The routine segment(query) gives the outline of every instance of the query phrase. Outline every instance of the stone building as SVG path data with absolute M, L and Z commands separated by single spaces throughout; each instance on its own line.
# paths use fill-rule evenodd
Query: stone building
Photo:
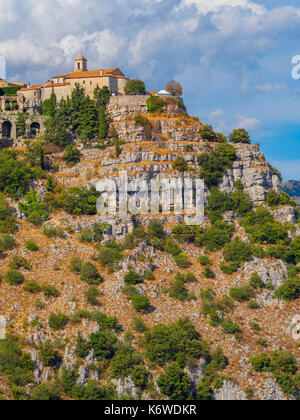
M 52 77 L 52 80 L 40 85 L 33 85 L 19 90 L 18 95 L 19 99 L 26 104 L 35 103 L 39 103 L 49 98 L 54 90 L 58 100 L 65 99 L 69 96 L 70 97 L 77 83 L 84 88 L 87 94 L 92 98 L 94 94 L 94 91 L 97 86 L 101 88 L 107 86 L 112 94 L 117 95 L 125 93 L 125 87 L 129 79 L 119 68 L 102 69 L 89 71 L 86 57 L 79 55 L 75 60 L 74 71 L 68 74 L 64 74 Z

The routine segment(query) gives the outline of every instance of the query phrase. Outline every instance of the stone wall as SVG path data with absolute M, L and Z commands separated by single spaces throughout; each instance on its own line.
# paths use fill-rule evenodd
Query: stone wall
M 0 140 L 6 140 L 10 139 L 16 141 L 17 139 L 17 134 L 16 123 L 18 116 L 9 114 L 0 114 Z M 38 135 L 44 134 L 45 129 L 44 125 L 45 117 L 38 116 L 32 117 L 28 116 L 26 123 L 28 127 L 27 130 L 27 138 L 33 138 L 37 136 L 34 134 L 34 130 L 35 124 L 39 124 L 40 129 Z

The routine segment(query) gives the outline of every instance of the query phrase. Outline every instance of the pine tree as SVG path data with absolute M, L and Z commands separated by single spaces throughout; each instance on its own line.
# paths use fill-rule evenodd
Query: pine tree
M 27 127 L 26 122 L 27 117 L 25 114 L 19 113 L 16 121 L 17 137 L 22 137 L 25 135 Z

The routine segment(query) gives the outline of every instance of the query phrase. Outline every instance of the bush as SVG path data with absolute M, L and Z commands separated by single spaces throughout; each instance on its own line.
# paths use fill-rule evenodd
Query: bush
M 146 90 L 145 83 L 142 81 L 138 79 L 133 79 L 129 81 L 128 82 L 125 87 L 125 94 L 128 95 L 144 95 L 146 94 Z
M 124 276 L 124 280 L 127 285 L 135 285 L 137 284 L 142 283 L 143 280 L 140 274 L 137 273 L 132 270 L 131 270 Z
M 150 301 L 148 297 L 147 296 L 139 295 L 133 295 L 131 299 L 132 300 L 132 304 L 135 310 L 136 310 L 139 312 L 147 313 L 149 311 L 150 307 Z
M 24 286 L 24 290 L 27 292 L 34 294 L 36 294 L 40 292 L 42 290 L 40 285 L 37 282 L 33 281 L 27 281 L 29 282 L 25 282 Z
M 189 260 L 187 255 L 183 253 L 177 254 L 179 255 L 174 256 L 174 260 L 178 267 L 183 268 L 187 268 L 190 264 Z
M 4 234 L 13 233 L 17 230 L 17 227 L 14 215 L 12 210 L 9 206 L 4 195 L 0 193 L 0 233 L 6 233 Z
M 203 276 L 210 279 L 214 279 L 216 276 L 215 274 L 210 267 L 206 267 L 203 272 Z
M 103 233 L 107 228 L 109 225 L 105 223 L 100 224 L 96 223 L 92 226 L 92 230 L 87 228 L 82 230 L 80 234 L 79 238 L 81 241 L 89 243 L 94 242 L 100 243 L 103 241 L 104 237 Z
M 93 215 L 97 213 L 96 205 L 100 194 L 93 186 L 91 189 L 86 188 L 72 187 L 65 191 L 60 195 L 58 199 L 58 203 L 64 208 L 65 208 L 68 213 L 72 215 Z
M 118 323 L 118 321 L 116 317 L 110 317 L 101 312 L 94 312 L 92 317 L 93 321 L 97 322 L 98 325 L 101 330 L 106 329 L 111 329 L 117 332 L 121 331 L 122 330 L 122 326 Z
M 60 313 L 56 314 L 52 313 L 49 318 L 49 322 L 48 320 L 49 326 L 50 328 L 57 331 L 65 329 L 69 321 L 69 317 L 62 313 Z
M 6 374 L 8 381 L 15 385 L 20 386 L 24 386 L 29 383 L 33 381 L 32 371 L 33 367 L 32 361 L 29 355 L 25 353 L 23 353 L 18 343 L 14 337 L 9 337 L 5 340 L 0 340 L 0 372 Z
M 241 143 L 250 144 L 251 142 L 250 136 L 248 132 L 244 129 L 240 128 L 241 129 L 236 129 L 230 134 L 229 138 L 232 143 Z
M 199 226 L 191 226 L 183 224 L 179 224 L 173 228 L 172 232 L 176 240 L 180 242 L 194 243 L 197 236 L 202 233 L 202 228 Z
M 101 265 L 110 269 L 111 270 L 113 270 L 119 267 L 119 263 L 123 260 L 124 257 L 122 253 L 123 247 L 122 245 L 112 241 L 113 242 L 108 242 L 103 246 L 99 249 L 99 256 L 98 258 Z
M 156 219 L 153 219 L 149 222 L 147 231 L 148 233 L 152 238 L 165 239 L 166 235 L 165 231 L 164 230 L 163 224 Z
M 157 382 L 161 392 L 172 400 L 186 400 L 190 392 L 191 388 L 191 382 L 185 372 L 180 367 L 177 363 L 171 363 L 167 369 L 165 373 L 160 376 Z
M 143 319 L 139 317 L 135 317 L 133 321 L 133 328 L 138 332 L 145 332 L 147 329 L 147 327 Z
M 180 156 L 178 156 L 172 164 L 173 169 L 181 172 L 185 172 L 188 171 L 189 168 L 187 163 L 184 157 Z
M 248 301 L 253 298 L 255 297 L 255 295 L 252 288 L 249 286 L 245 286 L 241 287 L 233 288 L 230 290 L 230 296 L 235 300 L 241 302 Z
M 120 346 L 112 360 L 111 363 L 112 374 L 114 378 L 118 379 L 128 377 L 132 374 L 135 365 L 141 363 L 141 359 L 137 351 L 134 350 L 130 344 L 124 344 Z
M 56 385 L 52 384 L 42 384 L 38 385 L 33 388 L 30 396 L 31 400 L 38 401 L 56 401 L 60 400 L 60 396 L 59 391 Z
M 25 268 L 23 269 L 29 270 L 32 268 L 31 266 L 25 258 L 23 257 L 14 256 L 10 263 L 9 264 L 9 268 L 13 270 L 18 270 L 21 268 Z
M 211 262 L 208 256 L 200 256 L 198 260 L 199 260 L 200 264 L 205 267 L 208 266 L 210 266 Z
M 282 205 L 290 205 L 294 207 L 296 211 L 298 211 L 298 207 L 294 200 L 286 193 L 283 190 L 278 193 L 272 189 L 267 195 L 267 197 L 266 201 L 270 208 L 275 208 Z
M 13 270 L 11 270 L 6 273 L 5 279 L 9 284 L 13 286 L 17 286 L 21 285 L 24 281 L 25 280 L 23 275 L 19 271 Z
M 207 353 L 206 347 L 204 343 L 200 341 L 200 337 L 193 325 L 186 317 L 185 319 L 181 319 L 174 323 L 167 325 L 161 324 L 154 327 L 145 332 L 144 340 L 144 344 L 146 351 L 147 358 L 152 362 L 161 365 L 170 362 L 175 361 L 183 356 L 186 358 L 192 358 L 199 359 L 201 356 L 206 357 Z
M 131 378 L 135 386 L 143 390 L 146 388 L 148 382 L 149 374 L 147 370 L 142 366 L 138 366 L 136 367 L 135 367 L 131 374 Z
M 253 252 L 251 246 L 243 241 L 241 241 L 241 240 L 237 238 L 233 241 L 225 245 L 223 253 L 224 259 L 227 263 L 233 263 L 233 268 L 234 268 L 238 269 L 241 264 L 243 263 L 251 260 L 253 256 Z
M 233 320 L 229 318 L 222 322 L 221 321 L 221 326 L 223 330 L 226 334 L 235 334 L 240 332 L 240 328 L 238 324 L 236 324 L 232 321 Z
M 51 238 L 59 238 L 63 239 L 65 235 L 64 231 L 61 228 L 49 225 L 50 226 L 44 226 L 43 231 L 43 233 L 46 237 Z
M 231 225 L 225 222 L 218 221 L 209 229 L 208 229 L 203 233 L 198 235 L 195 241 L 195 245 L 200 246 L 205 246 L 208 252 L 213 252 L 219 250 L 223 248 L 225 244 L 230 242 L 234 232 L 234 226 Z
M 218 186 L 226 172 L 230 168 L 231 168 L 233 163 L 236 158 L 236 154 L 235 150 L 231 145 L 225 144 L 220 144 L 217 148 L 208 154 L 203 154 L 198 157 L 198 162 L 201 167 L 200 174 L 200 178 L 204 179 L 206 185 L 209 189 L 214 186 Z
M 258 274 L 257 272 L 252 274 L 250 281 L 250 286 L 255 289 L 261 289 L 265 288 L 265 285 L 261 278 Z
M 270 372 L 271 370 L 271 360 L 269 356 L 265 353 L 263 353 L 253 358 L 252 358 L 251 362 L 254 370 L 256 371 L 263 372 Z
M 26 249 L 30 251 L 35 252 L 39 251 L 39 247 L 35 242 L 31 241 L 26 241 L 25 245 Z
M 210 401 L 214 399 L 214 393 L 212 389 L 209 385 L 205 380 L 202 380 L 198 386 L 197 386 L 195 394 L 195 400 L 200 401 Z
M 275 295 L 274 296 L 278 299 L 288 301 L 297 300 L 300 296 L 300 279 L 298 278 L 291 278 L 285 283 L 275 291 Z
M 90 347 L 94 350 L 96 358 L 99 362 L 105 359 L 110 359 L 114 356 L 116 348 L 117 339 L 114 333 L 108 330 L 104 330 L 97 333 L 92 333 L 90 339 L 89 343 Z
M 64 153 L 64 160 L 67 165 L 72 166 L 79 162 L 81 158 L 81 154 L 80 150 L 73 146 L 74 145 L 70 145 L 66 147 Z
M 103 281 L 103 280 L 97 269 L 92 263 L 88 262 L 84 264 L 83 264 L 81 268 L 80 279 L 88 284 L 93 285 L 97 285 Z
M 149 113 L 154 113 L 158 112 L 161 113 L 164 111 L 165 103 L 163 99 L 163 98 L 158 97 L 154 96 L 149 97 L 146 102 L 147 108 Z
M 60 364 L 61 360 L 61 356 L 60 355 L 54 348 L 52 344 L 46 343 L 40 349 L 40 353 L 42 362 L 44 366 L 49 367 L 56 367 Z
M 81 259 L 77 258 L 73 258 L 70 263 L 69 269 L 75 274 L 79 275 L 81 273 L 82 265 L 83 265 Z
M 60 294 L 58 290 L 54 287 L 49 285 L 46 285 L 42 287 L 42 290 L 46 297 L 51 297 L 56 298 L 60 296 Z
M 172 283 L 169 292 L 171 298 L 177 299 L 181 301 L 186 301 L 189 299 L 189 295 L 188 291 L 185 286 L 185 283 L 183 279 L 179 277 L 180 278 L 176 278 L 175 282 Z
M 90 288 L 86 291 L 85 296 L 89 304 L 97 306 L 99 303 L 97 298 L 99 297 L 99 293 L 97 289 L 95 288 Z

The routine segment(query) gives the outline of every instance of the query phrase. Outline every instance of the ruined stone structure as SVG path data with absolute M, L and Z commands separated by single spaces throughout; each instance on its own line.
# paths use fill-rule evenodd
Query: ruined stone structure
M 17 140 L 17 133 L 16 122 L 18 115 L 0 114 L 0 140 Z M 45 129 L 44 127 L 45 117 L 37 116 L 29 116 L 26 122 L 28 128 L 27 129 L 26 137 L 31 139 L 35 138 L 40 135 L 44 134 Z

